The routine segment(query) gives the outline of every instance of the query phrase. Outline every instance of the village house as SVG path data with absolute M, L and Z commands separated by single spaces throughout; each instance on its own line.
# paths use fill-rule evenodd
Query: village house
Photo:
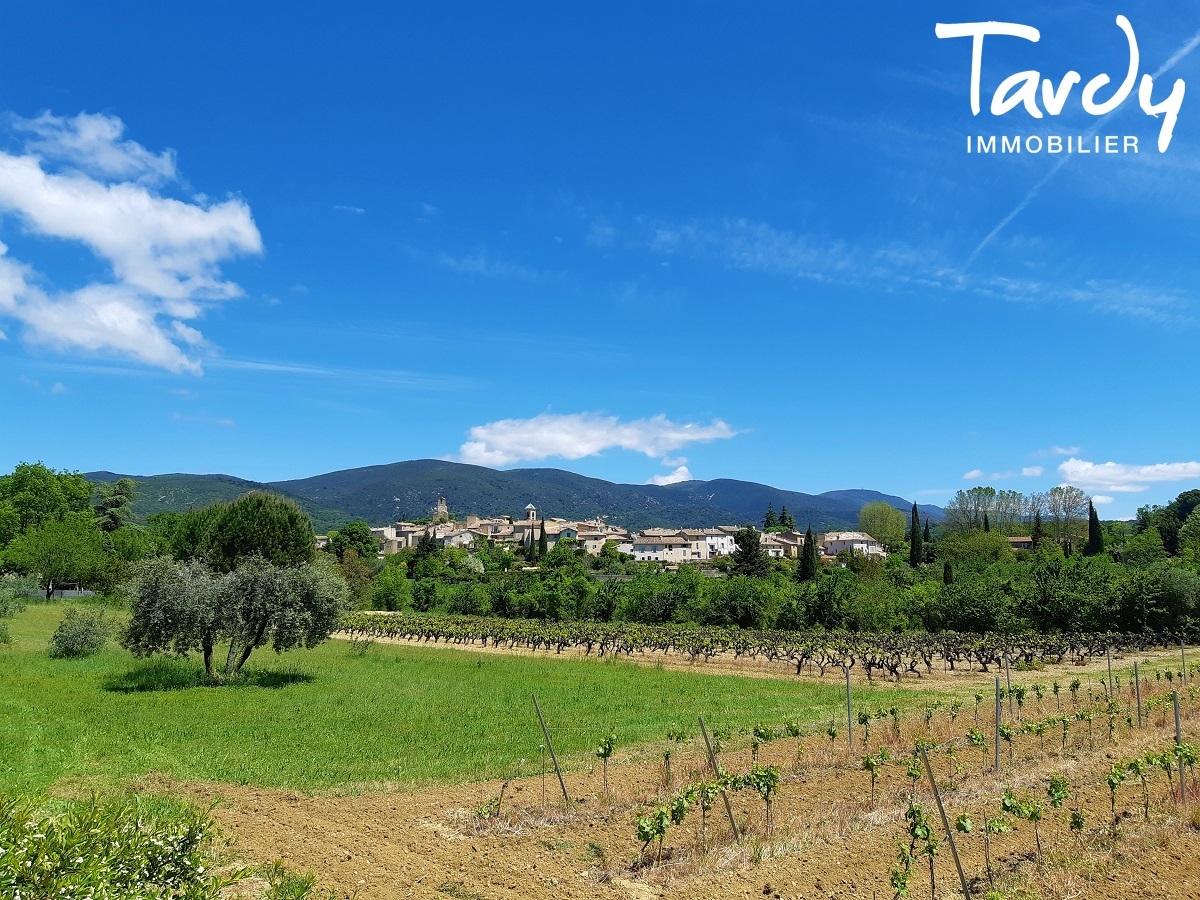
M 820 537 L 820 548 L 823 555 L 827 557 L 834 557 L 839 553 L 845 551 L 870 556 L 874 555 L 883 556 L 887 555 L 881 544 L 869 535 L 865 533 L 856 531 L 830 532 Z

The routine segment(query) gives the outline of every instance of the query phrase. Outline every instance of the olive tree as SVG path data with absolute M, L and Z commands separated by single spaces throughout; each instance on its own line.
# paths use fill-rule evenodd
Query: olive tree
M 159 557 L 143 562 L 128 585 L 131 619 L 121 643 L 138 657 L 162 652 L 184 655 L 197 650 L 203 654 L 206 675 L 217 678 L 215 655 L 218 645 L 227 645 L 222 676 L 237 676 L 255 648 L 269 645 L 278 653 L 300 646 L 311 648 L 329 638 L 347 604 L 348 590 L 344 580 L 332 567 L 318 562 L 291 567 L 278 566 L 254 555 L 241 560 L 231 572 L 214 572 L 197 560 L 185 562 Z

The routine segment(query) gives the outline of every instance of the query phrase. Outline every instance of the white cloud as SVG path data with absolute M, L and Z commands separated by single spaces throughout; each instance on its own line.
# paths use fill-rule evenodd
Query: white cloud
M 636 451 L 652 457 L 661 456 L 688 445 L 733 437 L 737 432 L 718 418 L 707 424 L 671 422 L 665 415 L 622 422 L 617 417 L 593 413 L 559 414 L 543 413 L 528 419 L 508 419 L 473 427 L 468 433 L 469 440 L 460 447 L 458 459 L 463 462 L 489 466 L 504 466 L 523 460 L 541 460 L 551 456 L 575 460 L 613 448 Z
M 681 465 L 672 472 L 665 475 L 656 475 L 647 480 L 646 484 L 659 485 L 669 485 L 694 480 L 694 477 L 686 465 Z
M 67 163 L 86 173 L 103 178 L 132 179 L 145 183 L 157 183 L 176 179 L 175 155 L 170 149 L 156 155 L 133 141 L 121 140 L 125 126 L 119 118 L 98 114 L 83 114 L 70 118 L 57 117 L 47 112 L 34 119 L 12 118 L 13 130 L 31 135 L 26 144 L 26 150 L 40 157 Z
M 1200 479 L 1200 462 L 1161 463 L 1148 465 L 1132 465 L 1109 462 L 1099 464 L 1072 457 L 1059 465 L 1058 469 L 1065 482 L 1085 488 L 1091 488 L 1114 492 L 1137 492 L 1146 490 L 1154 483 Z
M 1024 477 L 1041 477 L 1044 473 L 1044 468 L 1041 466 L 1029 466 L 1021 468 L 1021 475 Z
M 96 281 L 73 290 L 43 289 L 44 278 L 28 265 L 11 257 L 0 243 L 0 314 L 21 322 L 25 340 L 59 349 L 79 349 L 114 354 L 173 371 L 201 372 L 194 350 L 206 344 L 200 332 L 185 322 L 199 318 L 210 303 L 242 295 L 238 285 L 220 279 L 219 262 L 241 254 L 262 252 L 262 240 L 247 205 L 238 198 L 212 204 L 202 198 L 187 202 L 160 195 L 150 185 L 175 177 L 174 157 L 170 150 L 156 156 L 132 141 L 121 141 L 124 125 L 113 117 L 81 115 L 67 120 L 47 114 L 34 120 L 14 120 L 14 129 L 32 135 L 21 155 L 0 151 L 0 212 L 12 213 L 32 236 L 80 243 L 111 268 L 111 280 Z
M 977 479 L 983 476 L 983 471 L 979 469 L 973 469 L 964 473 L 962 477 L 965 480 Z
M 1111 496 L 1097 494 L 1091 497 L 1093 504 L 1098 506 L 1110 504 L 1115 502 L 1115 498 Z
M 360 207 L 340 204 L 336 204 L 333 208 L 337 211 L 346 212 L 356 214 L 361 214 L 365 213 L 365 209 Z

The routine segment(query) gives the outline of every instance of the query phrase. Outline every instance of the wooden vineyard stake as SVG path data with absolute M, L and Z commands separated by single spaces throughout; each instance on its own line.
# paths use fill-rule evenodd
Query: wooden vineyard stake
M 954 830 L 950 827 L 937 784 L 924 746 L 919 745 L 918 748 L 930 782 L 934 797 L 949 844 L 959 877 L 964 897 L 970 899 L 970 891 L 958 853 L 954 836 Z
M 1177 747 L 1182 745 L 1182 736 L 1180 710 L 1178 691 L 1172 691 L 1172 697 L 1174 706 L 1175 726 L 1175 738 Z M 1186 803 L 1186 774 L 1184 761 L 1182 755 L 1178 761 L 1178 765 L 1180 780 L 1180 801 Z
M 852 700 L 850 674 L 850 666 L 843 666 L 845 674 L 846 684 L 846 696 L 848 736 L 848 749 L 853 753 L 853 731 Z
M 1006 688 L 1008 696 L 1009 716 L 1010 721 L 1014 718 L 1013 697 L 1009 664 L 1009 657 L 1007 653 L 1004 656 Z
M 719 780 L 721 776 L 719 765 L 703 720 L 702 716 L 698 718 L 701 731 L 706 747 L 710 763 L 715 777 Z M 740 841 L 740 835 L 727 793 L 722 786 L 721 795 L 735 841 Z
M 1001 737 L 1000 730 L 1002 711 L 1000 681 L 998 675 L 995 679 L 995 721 L 994 744 L 994 771 L 999 772 L 1000 768 L 1000 743 Z
M 1138 727 L 1143 728 L 1143 716 L 1141 695 L 1140 686 L 1140 677 L 1138 661 L 1134 661 L 1135 700 L 1137 705 L 1138 719 Z
M 531 695 L 533 702 L 550 756 L 561 787 L 565 805 L 569 808 L 570 804 L 570 800 L 560 766 L 559 766 L 547 727 L 544 718 L 537 700 L 536 695 Z

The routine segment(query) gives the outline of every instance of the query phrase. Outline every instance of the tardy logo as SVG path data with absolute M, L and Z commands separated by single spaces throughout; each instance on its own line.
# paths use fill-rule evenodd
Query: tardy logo
M 1009 75 L 998 85 L 991 99 L 990 113 L 1000 117 L 1022 104 L 1030 116 L 1036 119 L 1062 114 L 1075 85 L 1083 81 L 1080 72 L 1068 70 L 1057 84 L 1037 70 L 1025 70 Z M 1138 137 L 1130 135 L 1099 135 L 1094 128 L 1083 135 L 1001 136 L 1000 152 L 1061 153 L 1138 153 Z M 962 23 L 936 23 L 935 34 L 940 39 L 970 37 L 972 41 L 970 100 L 973 115 L 979 116 L 981 108 L 981 78 L 984 42 L 987 36 L 1013 37 L 1036 43 L 1041 39 L 1039 30 L 1029 25 L 991 21 Z M 1133 28 L 1125 15 L 1117 15 L 1116 24 L 1125 34 L 1128 44 L 1128 65 L 1124 79 L 1107 99 L 1097 97 L 1112 80 L 1108 74 L 1098 74 L 1083 85 L 1081 97 L 1082 110 L 1093 116 L 1104 117 L 1119 107 L 1132 93 L 1139 72 L 1140 56 Z M 1160 154 L 1169 146 L 1185 92 L 1185 81 L 1176 79 L 1166 99 L 1153 103 L 1154 76 L 1143 73 L 1137 91 L 1139 105 L 1148 116 L 1162 117 L 1157 146 Z M 997 152 L 996 136 L 968 135 L 967 152 Z

